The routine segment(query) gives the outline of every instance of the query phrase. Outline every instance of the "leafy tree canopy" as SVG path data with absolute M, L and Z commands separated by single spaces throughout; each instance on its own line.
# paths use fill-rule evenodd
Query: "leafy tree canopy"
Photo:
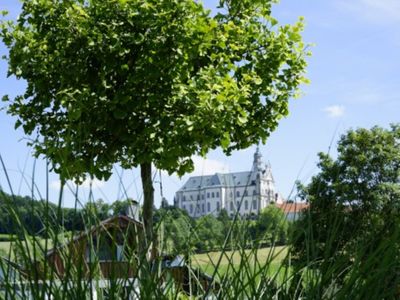
M 235 149 L 243 149 L 260 140 L 264 141 L 276 127 L 280 118 L 288 114 L 288 99 L 295 94 L 300 83 L 304 81 L 305 53 L 301 35 L 303 24 L 300 20 L 296 25 L 277 26 L 277 21 L 271 17 L 271 0 L 220 0 L 221 11 L 214 16 L 195 0 L 25 0 L 18 21 L 1 22 L 1 38 L 9 50 L 9 74 L 27 81 L 25 93 L 11 100 L 8 112 L 18 117 L 16 126 L 22 126 L 26 134 L 34 135 L 32 142 L 36 155 L 45 154 L 62 179 L 71 178 L 82 180 L 87 173 L 98 178 L 109 178 L 114 163 L 120 163 L 125 169 L 140 165 L 144 196 L 143 214 L 147 241 L 152 240 L 152 213 L 154 200 L 151 169 L 152 164 L 171 173 L 176 172 L 181 175 L 193 169 L 192 154 L 204 155 L 210 150 L 220 146 L 228 154 Z
M 145 163 L 154 163 L 156 167 L 181 174 L 194 169 L 191 157 L 194 153 L 204 154 L 220 145 L 226 153 L 247 147 L 261 139 L 265 141 L 281 117 L 288 114 L 288 100 L 296 91 L 303 78 L 306 62 L 301 33 L 304 24 L 279 26 L 271 14 L 271 1 L 238 0 L 220 1 L 221 11 L 213 16 L 198 2 L 191 0 L 90 0 L 23 1 L 22 12 L 17 22 L 2 22 L 0 37 L 9 49 L 9 74 L 27 81 L 26 91 L 10 101 L 9 113 L 18 117 L 16 126 L 22 126 L 27 134 L 38 134 L 32 142 L 37 155 L 44 154 L 52 161 L 55 170 L 65 178 L 79 178 L 86 173 L 101 178 L 109 177 L 114 163 L 118 162 L 127 168 Z
M 368 259 L 375 257 L 391 257 L 390 266 L 386 266 L 385 276 L 381 280 L 387 284 L 391 284 L 390 276 L 398 275 L 400 268 L 399 264 L 392 264 L 391 261 L 399 261 L 400 253 L 400 216 L 400 125 L 393 125 L 388 129 L 374 126 L 371 130 L 365 129 L 350 130 L 342 136 L 338 144 L 338 155 L 335 160 L 327 154 L 321 153 L 319 163 L 320 173 L 314 176 L 308 186 L 299 186 L 303 198 L 310 202 L 310 209 L 297 223 L 294 230 L 293 251 L 299 262 L 301 268 L 315 260 L 311 265 L 318 266 L 329 274 L 336 274 L 341 277 L 345 277 L 349 264 L 360 263 L 360 273 L 356 276 L 362 277 L 369 274 L 363 273 L 362 268 L 377 269 L 386 261 L 373 261 Z

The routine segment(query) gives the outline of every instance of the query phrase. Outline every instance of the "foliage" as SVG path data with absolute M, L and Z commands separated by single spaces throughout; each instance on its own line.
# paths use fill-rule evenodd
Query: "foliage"
M 270 205 L 262 210 L 256 221 L 254 225 L 256 233 L 256 238 L 269 243 L 270 244 L 285 244 L 287 240 L 288 229 L 289 225 L 285 215 L 283 211 L 274 205 Z
M 110 0 L 30 1 L 24 0 L 18 22 L 2 22 L 0 36 L 8 49 L 9 76 L 13 75 L 28 82 L 24 93 L 12 99 L 4 98 L 9 104 L 8 112 L 17 117 L 16 127 L 22 126 L 26 134 L 33 135 L 31 142 L 37 155 L 44 154 L 52 162 L 54 170 L 61 174 L 62 179 L 73 178 L 81 181 L 87 173 L 98 178 L 109 178 L 114 163 L 120 163 L 125 169 L 141 165 L 144 190 L 144 222 L 151 228 L 153 197 L 151 182 L 151 163 L 160 169 L 181 174 L 193 170 L 192 154 L 205 155 L 209 150 L 221 146 L 228 155 L 232 150 L 245 148 L 261 140 L 265 142 L 271 131 L 275 130 L 279 119 L 288 114 L 288 99 L 296 93 L 299 85 L 304 82 L 305 50 L 301 35 L 303 27 L 302 20 L 293 25 L 277 26 L 277 20 L 271 17 L 271 1 L 220 1 L 221 11 L 212 17 L 198 1 L 188 0 L 141 1 L 137 0 Z
M 181 174 L 193 168 L 190 158 L 194 153 L 206 153 L 209 149 L 221 146 L 227 151 L 244 148 L 258 141 L 260 137 L 265 140 L 271 130 L 275 128 L 277 119 L 287 114 L 287 102 L 301 81 L 305 65 L 301 38 L 302 22 L 292 26 L 275 27 L 276 21 L 270 17 L 270 1 L 258 2 L 226 1 L 230 9 L 213 17 L 199 4 L 193 1 L 76 1 L 24 1 L 22 12 L 17 23 L 3 26 L 1 37 L 9 49 L 9 74 L 26 80 L 28 85 L 25 93 L 11 101 L 9 112 L 18 117 L 17 126 L 22 125 L 26 133 L 31 134 L 38 130 L 43 137 L 33 141 L 36 153 L 45 154 L 54 164 L 54 168 L 66 178 L 80 176 L 87 172 L 98 177 L 108 177 L 113 163 L 120 162 L 126 167 L 152 161 L 158 168 Z
M 361 286 L 371 280 L 373 275 L 365 271 L 353 272 L 356 270 L 365 269 L 367 265 L 369 270 L 386 268 L 384 274 L 380 274 L 381 288 L 375 294 L 385 291 L 392 291 L 399 287 L 398 275 L 400 271 L 399 259 L 400 255 L 400 210 L 400 125 L 392 125 L 390 129 L 375 127 L 369 130 L 365 129 L 351 130 L 342 136 L 338 144 L 338 156 L 335 160 L 326 154 L 321 154 L 319 163 L 320 173 L 313 177 L 309 185 L 300 187 L 301 196 L 310 202 L 310 209 L 296 224 L 293 237 L 293 247 L 292 252 L 297 259 L 297 267 L 302 268 L 311 264 L 320 270 L 325 277 L 321 287 L 335 277 L 339 284 L 351 277 Z M 389 262 L 383 259 L 389 252 L 393 259 Z M 375 259 L 382 254 L 382 259 Z M 358 266 L 352 269 L 351 265 Z
M 56 225 L 57 205 L 50 202 L 48 204 L 43 200 L 35 200 L 27 196 L 24 197 L 15 195 L 10 195 L 0 190 L 0 233 L 9 234 L 20 234 L 19 228 L 22 227 L 27 229 L 30 235 L 41 234 L 44 228 L 43 218 L 47 213 L 49 224 Z M 57 226 L 63 224 L 66 230 L 83 230 L 83 224 L 82 217 L 76 210 L 69 208 L 61 208 L 63 219 Z M 14 217 L 11 211 L 16 212 Z
M 172 207 L 162 208 L 155 211 L 154 220 L 155 228 L 163 232 L 158 235 L 162 238 L 160 248 L 164 251 L 170 254 L 179 254 L 186 253 L 190 248 L 190 239 L 194 221 L 187 213 L 186 211 L 178 208 Z
M 224 242 L 225 237 L 224 232 L 224 224 L 211 214 L 198 218 L 196 221 L 195 238 L 196 240 L 195 245 L 198 250 L 211 250 L 221 248 Z

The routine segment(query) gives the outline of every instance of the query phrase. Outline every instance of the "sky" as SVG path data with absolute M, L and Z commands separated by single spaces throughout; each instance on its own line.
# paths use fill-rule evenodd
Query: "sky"
M 326 0 L 282 0 L 273 9 L 273 15 L 281 24 L 294 23 L 300 15 L 305 17 L 306 27 L 303 35 L 305 42 L 313 45 L 311 49 L 313 54 L 308 60 L 307 76 L 312 83 L 302 87 L 302 98 L 290 100 L 290 115 L 280 121 L 279 127 L 272 134 L 266 144 L 259 146 L 264 159 L 270 162 L 277 187 L 284 197 L 295 197 L 291 193 L 296 179 L 306 183 L 317 173 L 317 152 L 330 152 L 334 156 L 336 143 L 341 134 L 352 128 L 379 126 L 388 127 L 390 123 L 400 122 L 400 99 L 398 95 L 400 62 L 400 0 Z M 52 172 L 46 178 L 46 164 L 43 158 L 35 160 L 32 156 L 32 151 L 26 144 L 27 138 L 21 130 L 14 130 L 15 119 L 4 112 L 4 103 L 0 103 L 0 154 L 5 164 L 6 172 L 0 166 L 0 188 L 9 193 L 11 189 L 17 195 L 32 195 L 37 199 L 44 198 L 48 189 L 50 201 L 57 202 L 60 188 L 58 176 Z M 218 149 L 209 153 L 206 158 L 193 157 L 196 171 L 181 178 L 161 172 L 161 181 L 159 174 L 155 173 L 155 205 L 159 205 L 161 197 L 160 182 L 162 182 L 163 194 L 171 204 L 175 193 L 191 175 L 212 174 L 216 172 L 233 172 L 250 170 L 252 163 L 255 146 L 235 152 L 228 158 Z M 111 203 L 117 199 L 129 197 L 142 201 L 140 174 L 138 169 L 124 170 L 115 165 L 113 176 L 106 182 L 95 180 L 91 183 L 86 180 L 79 189 L 79 200 L 83 205 L 91 198 Z M 12 96 L 24 92 L 25 83 L 14 78 L 7 78 L 7 63 L 3 59 L 0 63 L 0 96 L 7 94 Z M 8 10 L 12 19 L 19 14 L 20 6 L 19 0 L 0 0 L 0 10 Z M 70 182 L 62 200 L 62 204 L 69 207 L 74 206 L 75 199 L 72 192 L 76 186 Z M 218 1 L 204 0 L 204 6 L 214 11 Z M 0 56 L 8 53 L 0 42 Z M 6 173 L 12 185 L 8 185 Z M 33 181 L 36 188 L 31 189 Z

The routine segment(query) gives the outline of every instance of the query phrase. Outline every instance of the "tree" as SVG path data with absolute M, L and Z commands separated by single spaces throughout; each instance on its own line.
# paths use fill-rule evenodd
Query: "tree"
M 350 271 L 356 272 L 359 283 L 367 284 L 374 274 L 379 274 L 379 281 L 382 281 L 382 291 L 393 289 L 393 280 L 388 278 L 396 278 L 398 284 L 400 248 L 400 125 L 392 125 L 389 129 L 379 128 L 350 130 L 339 139 L 338 146 L 338 155 L 335 160 L 327 154 L 319 153 L 319 172 L 306 187 L 299 185 L 301 196 L 310 203 L 310 208 L 295 224 L 292 252 L 297 259 L 298 268 L 313 266 L 319 268 L 321 274 L 327 274 L 325 279 L 328 284 L 334 275 L 338 281 L 353 277 L 349 275 Z
M 269 205 L 262 210 L 255 224 L 256 228 L 256 234 L 257 238 L 265 240 L 271 243 L 278 243 L 282 244 L 286 242 L 288 230 L 288 222 L 283 211 L 274 205 Z
M 197 219 L 196 222 L 196 227 L 194 231 L 195 235 L 195 243 L 197 250 L 203 251 L 208 250 L 214 250 L 223 245 L 225 237 L 224 232 L 224 224 L 212 214 L 208 214 Z
M 24 93 L 10 100 L 5 95 L 4 100 L 9 102 L 9 114 L 17 116 L 16 127 L 22 126 L 26 134 L 34 136 L 31 142 L 37 156 L 42 154 L 46 155 L 63 180 L 73 178 L 78 181 L 87 176 L 108 179 L 115 162 L 126 168 L 140 166 L 144 195 L 143 215 L 147 238 L 152 239 L 152 214 L 153 204 L 152 163 L 157 168 L 180 174 L 193 170 L 192 154 L 204 155 L 210 150 L 221 146 L 227 154 L 236 149 L 243 149 L 261 140 L 265 142 L 270 133 L 276 128 L 279 119 L 288 114 L 288 99 L 295 94 L 300 83 L 304 82 L 305 58 L 306 54 L 301 35 L 303 27 L 302 20 L 294 25 L 277 26 L 277 21 L 271 17 L 271 3 L 275 1 L 233 0 L 220 0 L 220 13 L 213 16 L 195 0 L 89 0 L 62 0 L 58 1 L 23 1 L 22 11 L 17 22 L 3 22 L 1 26 L 1 38 L 9 50 L 9 74 L 28 82 Z
M 190 244 L 193 234 L 194 220 L 188 215 L 187 211 L 173 206 L 169 206 L 166 208 L 161 208 L 155 211 L 154 218 L 154 227 L 160 231 L 163 238 L 162 243 L 163 249 L 162 247 L 161 251 L 165 251 L 170 254 L 178 254 L 187 253 L 191 248 Z

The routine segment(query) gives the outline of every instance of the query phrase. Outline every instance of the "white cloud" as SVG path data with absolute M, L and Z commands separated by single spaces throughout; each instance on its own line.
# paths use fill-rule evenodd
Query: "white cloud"
M 92 189 L 97 189 L 102 188 L 105 184 L 107 182 L 96 179 L 91 180 L 90 178 L 86 178 L 79 186 L 79 187 L 85 189 L 89 189 L 91 185 L 92 187 Z M 61 187 L 61 183 L 59 180 L 55 180 L 50 183 L 50 188 L 54 190 L 59 190 Z M 77 186 L 73 181 L 67 181 L 67 186 L 74 188 Z
M 325 107 L 323 111 L 327 113 L 329 117 L 334 118 L 338 118 L 343 116 L 345 111 L 345 107 L 341 105 L 332 105 L 332 106 Z
M 204 158 L 200 156 L 191 156 L 194 164 L 194 172 L 186 174 L 181 178 L 175 173 L 170 176 L 167 171 L 162 171 L 163 176 L 169 176 L 178 181 L 185 181 L 188 177 L 192 176 L 211 175 L 217 173 L 229 173 L 230 169 L 228 164 L 216 160 Z
M 229 172 L 229 166 L 226 164 L 222 162 L 215 160 L 199 157 L 201 156 L 193 156 L 192 159 L 194 163 L 195 170 L 190 174 L 193 175 L 208 175 L 216 173 L 224 173 Z
M 354 13 L 357 17 L 361 17 L 369 21 L 376 23 L 396 23 L 400 22 L 400 1 L 398 0 L 341 0 L 338 2 L 340 7 L 350 12 Z

